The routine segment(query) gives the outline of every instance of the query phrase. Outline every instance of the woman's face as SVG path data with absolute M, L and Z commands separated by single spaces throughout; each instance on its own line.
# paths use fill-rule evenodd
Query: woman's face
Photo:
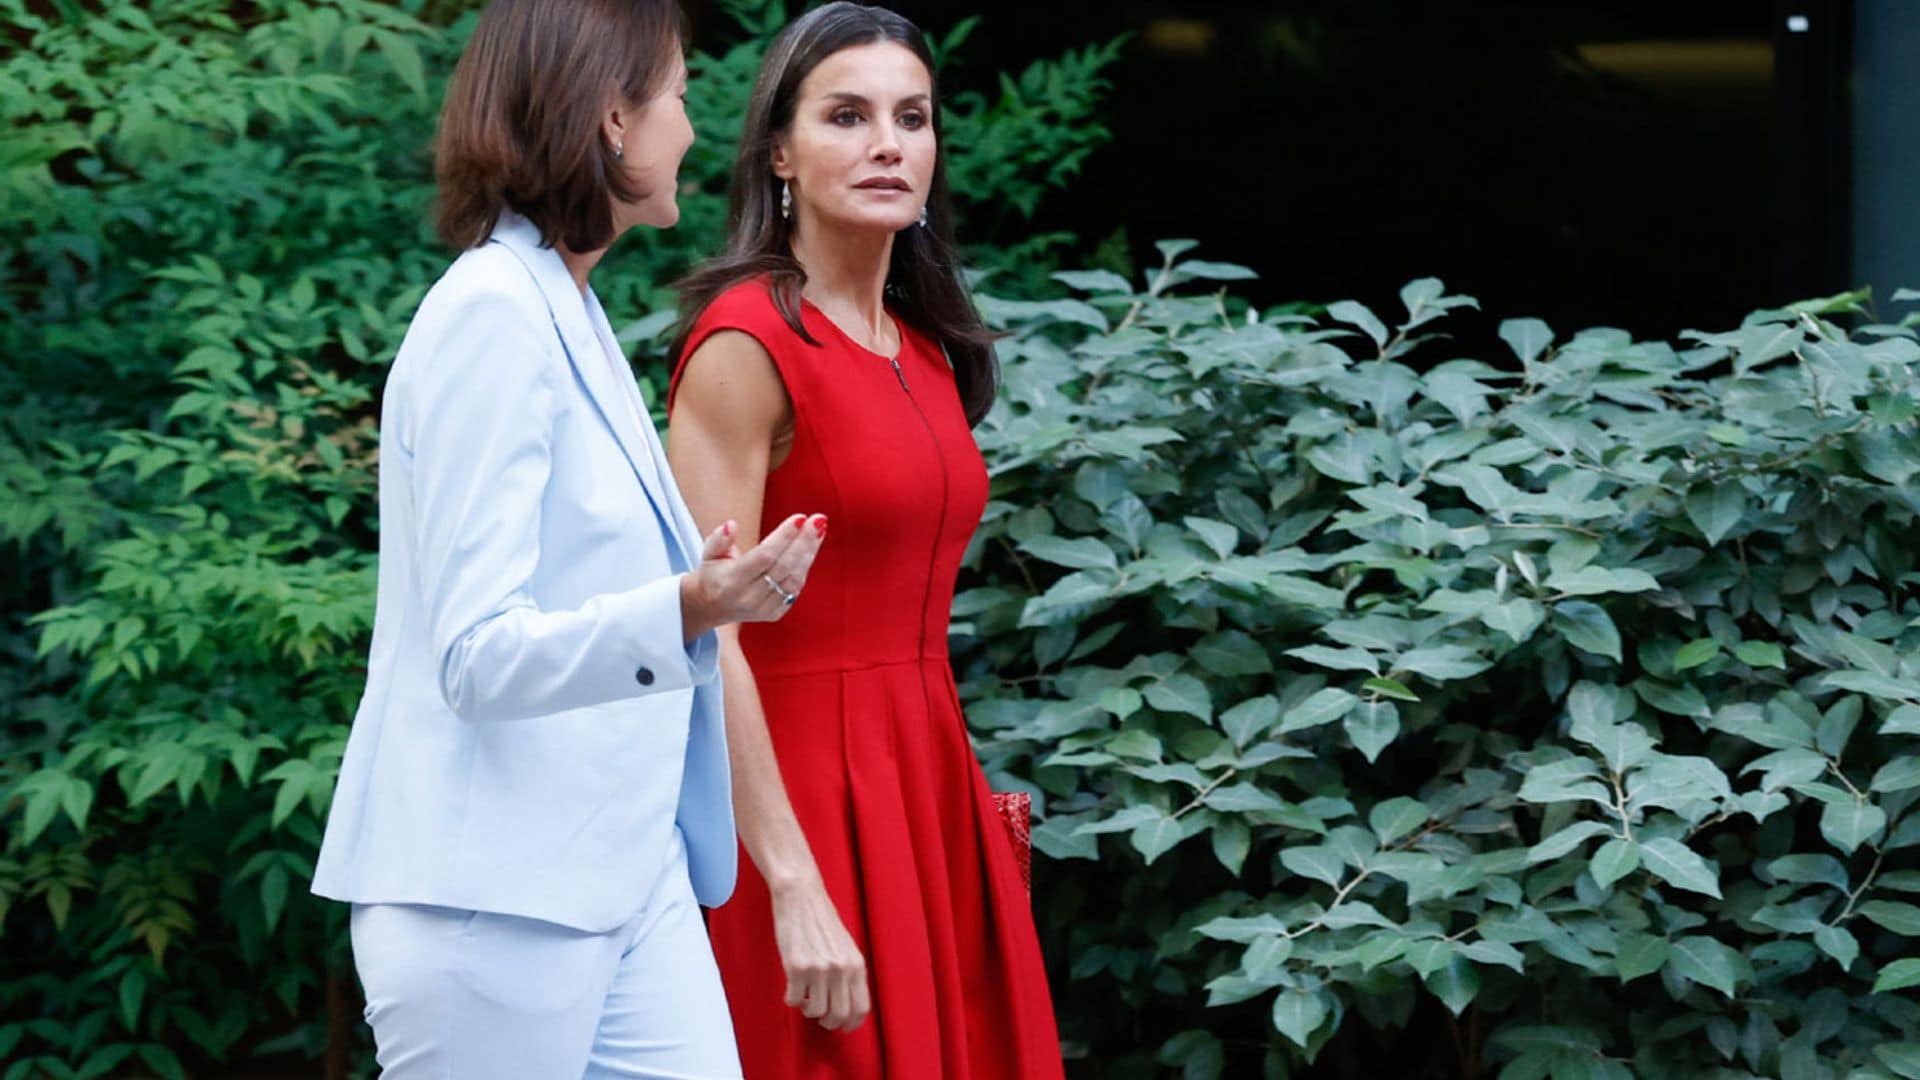
M 791 184 L 796 224 L 894 232 L 915 224 L 926 204 L 937 155 L 930 71 L 910 49 L 890 41 L 847 47 L 824 58 L 801 82 L 791 124 L 777 141 L 773 156 L 774 173 Z
M 680 216 L 677 203 L 678 169 L 693 140 L 693 130 L 683 107 L 688 82 L 685 63 L 675 50 L 674 67 L 660 93 L 640 106 L 616 106 L 610 125 L 610 136 L 624 151 L 619 163 L 635 186 L 645 194 L 640 200 L 616 208 L 616 222 L 623 227 L 642 224 L 662 229 L 674 225 Z

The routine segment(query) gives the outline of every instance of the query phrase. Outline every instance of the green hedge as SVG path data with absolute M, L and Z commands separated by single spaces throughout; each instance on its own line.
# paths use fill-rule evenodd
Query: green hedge
M 472 25 L 474 4 L 193 0 L 43 4 L 0 0 L 0 26 L 18 49 L 0 56 L 0 208 L 0 539 L 6 543 L 0 646 L 0 1078 L 302 1070 L 317 1056 L 337 1075 L 365 1052 L 345 943 L 345 910 L 306 893 L 322 817 L 361 685 L 372 612 L 377 387 L 415 305 L 450 258 L 429 235 L 430 136 L 442 82 Z M 1106 136 L 1091 117 L 1116 49 L 1108 44 L 1049 60 L 952 99 L 947 132 L 963 212 L 1002 229 L 969 228 L 985 260 L 1043 276 L 1047 239 L 1012 241 L 1036 203 Z M 693 55 L 690 112 L 701 137 L 684 170 L 683 226 L 625 241 L 595 277 L 610 311 L 642 318 L 622 335 L 644 349 L 664 325 L 664 284 L 718 244 L 732 141 L 761 48 L 787 16 L 776 1 L 730 3 L 738 45 Z M 939 38 L 943 54 L 961 45 L 971 21 Z
M 1920 345 L 1911 324 L 1873 324 L 1864 293 L 1755 314 L 1731 333 L 1692 334 L 1678 347 L 1600 328 L 1561 338 L 1536 319 L 1501 321 L 1502 354 L 1468 359 L 1442 331 L 1476 303 L 1427 278 L 1404 288 L 1401 314 L 1338 302 L 1320 318 L 1250 309 L 1224 292 L 1245 269 L 1181 259 L 1183 242 L 1145 282 L 1096 271 L 1058 275 L 1080 298 L 1043 303 L 983 302 L 1007 329 L 1005 401 L 981 431 L 995 486 L 955 621 L 964 691 L 991 772 L 1045 795 L 1037 901 L 1051 948 L 1072 958 L 1059 998 L 1065 1031 L 1111 1075 L 1280 1075 L 1323 1054 L 1338 1075 L 1581 1077 L 1919 1077 L 1920 905 L 1920 576 L 1914 573 Z

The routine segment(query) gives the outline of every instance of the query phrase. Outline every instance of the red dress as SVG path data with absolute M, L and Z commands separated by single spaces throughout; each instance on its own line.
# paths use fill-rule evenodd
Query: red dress
M 725 292 L 707 308 L 688 339 L 687 356 L 716 330 L 743 330 L 763 344 L 783 378 L 796 417 L 791 451 L 767 479 L 762 522 L 815 511 L 828 515 L 832 528 L 794 610 L 778 623 L 745 624 L 740 636 L 757 684 L 784 784 L 832 900 L 867 962 L 874 1010 L 853 1033 L 828 1032 L 784 1002 L 786 980 L 775 942 L 768 889 L 743 850 L 738 891 L 708 921 L 748 1080 L 954 1080 L 1062 1077 L 1063 1069 L 1053 1012 L 1026 891 L 964 724 L 949 661 L 947 630 L 957 571 L 988 497 L 988 479 L 956 392 L 954 378 L 937 344 L 899 320 L 903 345 L 894 361 L 856 345 L 817 309 L 802 303 L 802 322 L 820 345 L 808 345 L 781 319 L 764 281 L 751 281 Z

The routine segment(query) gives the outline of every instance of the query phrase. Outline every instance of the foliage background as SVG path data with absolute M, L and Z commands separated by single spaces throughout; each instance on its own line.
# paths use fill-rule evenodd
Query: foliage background
M 1914 330 L 1878 317 L 1864 293 L 1755 314 L 1736 330 L 1663 344 L 1607 328 L 1562 335 L 1533 319 L 1501 322 L 1504 353 L 1465 359 L 1443 331 L 1473 301 L 1416 280 L 1394 313 L 1341 304 L 1256 310 L 1234 296 L 1251 271 L 1194 259 L 1176 242 L 1144 276 L 1123 263 L 1049 276 L 1069 240 L 1023 234 L 1026 216 L 1098 144 L 1103 45 L 1055 59 L 952 103 L 956 190 L 993 196 L 962 207 L 990 319 L 1007 329 L 1005 401 L 979 432 L 996 484 L 955 615 L 956 660 L 989 773 L 1042 795 L 1036 901 L 1071 1060 L 1081 1075 L 1727 1076 L 1920 1076 L 1918 906 L 1920 667 L 1916 662 Z M 161 2 L 42 7 L 0 0 L 12 52 L 0 64 L 9 138 L 0 149 L 0 528 L 11 553 L 0 634 L 0 1057 L 13 1077 L 357 1071 L 365 1059 L 339 909 L 304 892 L 372 618 L 373 408 L 384 364 L 420 294 L 445 261 L 424 231 L 432 103 L 472 16 L 459 4 Z M 631 241 L 595 284 L 644 350 L 664 321 L 661 285 L 715 239 L 730 133 L 759 45 L 787 14 L 772 3 L 739 3 L 740 45 L 694 57 L 696 150 L 681 229 Z M 941 38 L 964 53 L 965 23 Z
M 1602 328 L 1562 337 L 1534 318 L 1500 323 L 1506 356 L 1460 359 L 1443 332 L 1452 313 L 1477 305 L 1428 278 L 1407 285 L 1398 314 L 1340 301 L 1316 317 L 1247 308 L 1215 288 L 1250 271 L 1189 259 L 1175 242 L 1161 271 L 1136 282 L 1102 271 L 1059 274 L 1082 299 L 984 304 L 1006 328 L 1006 404 L 981 431 L 997 480 L 978 546 L 978 585 L 956 599 L 962 673 L 990 770 L 1043 791 L 1050 811 L 1034 842 L 1054 859 L 1042 908 L 1056 952 L 1071 958 L 1070 1033 L 1114 1052 L 1105 1074 L 1288 1075 L 1304 1060 L 1333 1075 L 1806 1078 L 1920 1075 L 1912 938 L 1920 933 L 1920 746 L 1919 582 L 1908 537 L 1919 507 L 1914 322 L 1876 322 L 1866 292 L 1752 314 L 1738 329 L 1665 344 Z

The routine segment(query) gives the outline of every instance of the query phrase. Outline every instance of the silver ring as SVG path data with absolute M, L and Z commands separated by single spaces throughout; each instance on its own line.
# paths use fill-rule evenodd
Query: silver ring
M 768 575 L 763 574 L 762 579 L 776 594 L 780 596 L 784 605 L 791 606 L 797 599 L 797 594 L 786 589 Z

